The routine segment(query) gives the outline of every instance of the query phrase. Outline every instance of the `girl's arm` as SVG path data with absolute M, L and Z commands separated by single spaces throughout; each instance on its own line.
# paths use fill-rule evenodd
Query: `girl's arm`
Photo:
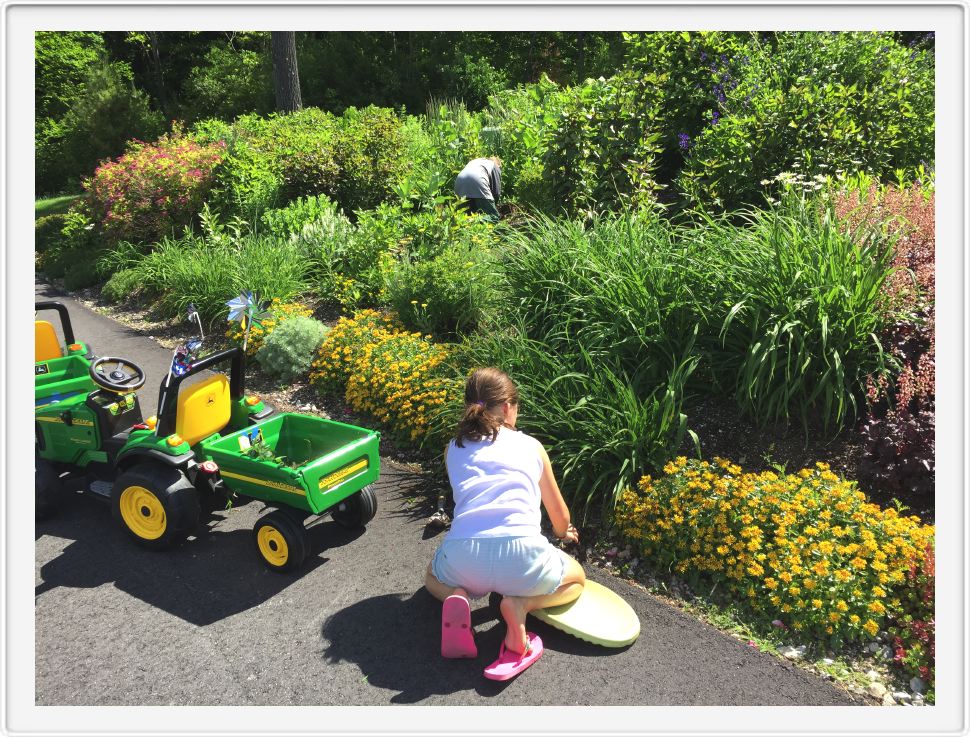
M 542 503 L 548 514 L 553 527 L 554 534 L 559 538 L 570 543 L 578 542 L 579 538 L 577 529 L 570 523 L 570 513 L 558 487 L 548 454 L 542 446 L 540 446 L 540 454 L 543 464 L 543 469 L 539 482 Z

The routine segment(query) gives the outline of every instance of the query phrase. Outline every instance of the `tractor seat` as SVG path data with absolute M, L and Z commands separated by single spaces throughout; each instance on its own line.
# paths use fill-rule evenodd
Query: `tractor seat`
M 48 321 L 39 320 L 35 322 L 35 362 L 49 361 L 63 356 L 62 349 L 53 324 Z
M 175 433 L 192 446 L 215 433 L 220 432 L 229 422 L 231 415 L 231 403 L 229 383 L 225 375 L 217 373 L 181 391 L 177 401 L 176 410 Z

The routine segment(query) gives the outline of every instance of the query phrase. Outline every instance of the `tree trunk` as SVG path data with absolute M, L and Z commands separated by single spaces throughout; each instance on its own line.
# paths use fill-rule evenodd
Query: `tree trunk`
M 295 32 L 271 32 L 274 84 L 277 110 L 281 112 L 293 112 L 302 109 L 302 101 L 298 71 Z
M 578 35 L 578 79 L 575 81 L 580 85 L 585 79 L 585 32 L 579 30 Z
M 147 36 L 149 40 L 149 52 L 158 101 L 161 109 L 170 120 L 172 116 L 169 107 L 165 88 L 163 71 L 160 59 L 160 51 L 159 34 L 155 31 L 148 31 Z

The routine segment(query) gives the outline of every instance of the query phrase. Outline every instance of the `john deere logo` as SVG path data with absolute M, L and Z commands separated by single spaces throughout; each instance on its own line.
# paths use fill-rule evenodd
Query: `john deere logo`
M 207 399 L 207 405 L 211 405 L 215 403 L 215 398 L 210 395 Z

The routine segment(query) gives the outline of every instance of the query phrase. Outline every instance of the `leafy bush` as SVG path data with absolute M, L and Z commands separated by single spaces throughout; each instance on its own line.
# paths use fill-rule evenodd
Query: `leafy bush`
M 282 208 L 265 211 L 262 216 L 262 222 L 267 228 L 270 234 L 279 237 L 299 236 L 307 226 L 311 225 L 322 219 L 333 219 L 337 213 L 337 206 L 325 195 L 318 195 L 298 198 Z
M 100 248 L 94 232 L 94 224 L 86 214 L 86 210 L 83 205 L 74 207 L 65 214 L 59 237 L 50 240 L 47 248 L 38 254 L 37 268 L 46 273 L 49 277 L 58 278 L 62 277 L 79 262 L 89 262 L 94 263 L 97 256 L 92 254 Z M 80 275 L 81 282 L 86 281 L 87 277 Z
M 193 119 L 212 117 L 231 120 L 244 113 L 267 114 L 274 109 L 271 60 L 265 49 L 261 51 L 246 48 L 236 49 L 229 46 L 214 45 L 207 51 L 202 65 L 193 67 L 185 84 L 185 108 Z
M 443 374 L 442 365 L 448 355 L 447 349 L 434 344 L 417 334 L 404 331 L 397 327 L 393 319 L 366 309 L 350 318 L 341 318 L 321 346 L 310 375 L 311 383 L 323 392 L 331 392 L 346 384 L 345 399 L 355 409 L 369 413 L 385 424 L 400 438 L 414 442 L 427 434 L 433 414 L 460 390 L 460 385 Z
M 265 319 L 260 323 L 251 326 L 246 347 L 247 356 L 255 356 L 265 340 L 274 330 L 278 325 L 294 317 L 309 317 L 313 314 L 310 309 L 301 304 L 294 302 L 281 302 L 277 297 L 270 301 L 266 311 L 270 313 L 271 317 Z M 225 335 L 231 344 L 242 347 L 245 334 L 245 327 L 239 322 L 231 321 Z
M 101 295 L 108 300 L 115 303 L 121 303 L 138 294 L 142 286 L 138 272 L 131 268 L 114 271 L 102 287 Z
M 672 181 L 681 168 L 694 140 L 707 126 L 715 111 L 722 115 L 721 101 L 726 101 L 726 94 L 736 86 L 739 70 L 751 61 L 745 49 L 754 33 L 712 32 L 656 32 L 623 34 L 625 51 L 624 71 L 635 76 L 655 75 L 662 101 L 654 124 L 660 135 L 659 142 L 662 149 L 658 162 L 657 179 L 665 185 Z
M 388 199 L 396 182 L 405 172 L 409 164 L 404 158 L 401 134 L 401 122 L 392 110 L 369 106 L 361 110 L 350 108 L 344 112 L 338 134 L 333 144 L 333 150 L 339 166 L 339 174 L 336 186 L 335 198 L 347 213 L 374 207 Z
M 823 464 L 782 476 L 769 471 L 754 475 L 721 458 L 712 463 L 679 458 L 665 465 L 664 476 L 655 480 L 648 475 L 621 495 L 616 520 L 619 529 L 653 565 L 714 584 L 763 623 L 778 619 L 803 641 L 822 640 L 838 651 L 845 642 L 871 640 L 885 625 L 889 612 L 900 611 L 908 589 L 907 574 L 913 564 L 920 562 L 934 535 L 934 527 L 920 524 L 918 517 L 901 517 L 893 508 L 883 509 L 868 502 L 853 482 L 840 479 Z
M 79 179 L 89 174 L 101 160 L 121 155 L 128 140 L 151 140 L 164 130 L 164 120 L 161 114 L 152 109 L 146 94 L 133 85 L 131 70 L 126 63 L 114 62 L 99 62 L 89 68 L 83 86 L 83 92 L 74 102 L 70 109 L 51 131 L 59 139 L 45 141 L 40 148 L 38 181 L 50 181 L 50 192 L 67 185 L 73 191 Z M 48 164 L 67 175 L 67 181 L 55 182 L 47 171 Z M 48 155 L 63 157 L 55 163 L 47 160 Z
M 549 145 L 543 156 L 544 178 L 550 188 L 549 200 L 569 213 L 590 213 L 622 207 L 633 208 L 653 205 L 658 187 L 654 175 L 660 135 L 654 124 L 662 104 L 655 74 L 633 75 L 616 75 L 608 80 L 590 80 L 570 90 L 564 97 L 551 133 Z
M 381 268 L 385 299 L 407 327 L 442 338 L 450 338 L 474 330 L 495 298 L 494 257 L 494 228 L 484 219 L 468 213 L 453 200 L 433 210 L 421 210 L 411 213 L 389 208 L 384 211 L 392 217 L 384 221 L 387 255 Z
M 58 242 L 61 237 L 61 233 L 66 221 L 66 214 L 55 214 L 38 218 L 35 222 L 35 252 L 40 253 L 46 251 Z
M 739 64 L 735 58 L 720 91 L 716 92 L 717 108 L 710 111 L 705 128 L 692 139 L 685 165 L 677 180 L 680 191 L 692 204 L 731 209 L 743 203 L 760 203 L 759 181 L 766 183 L 779 172 L 799 170 L 808 177 L 853 167 L 886 178 L 897 169 L 913 171 L 922 162 L 933 162 L 934 150 L 935 73 L 932 52 L 902 46 L 890 32 L 793 32 L 773 34 L 764 41 L 753 35 Z
M 189 139 L 178 129 L 151 144 L 133 142 L 124 156 L 101 165 L 84 185 L 88 194 L 87 203 L 99 227 L 99 232 L 110 242 L 124 240 L 143 242 L 153 242 L 166 235 L 178 235 L 193 222 L 214 182 L 213 172 L 223 156 L 219 145 L 202 146 Z
M 322 342 L 328 330 L 324 324 L 310 317 L 295 316 L 283 321 L 264 337 L 256 356 L 264 372 L 271 376 L 278 377 L 284 381 L 290 381 L 308 370 L 314 355 Z

